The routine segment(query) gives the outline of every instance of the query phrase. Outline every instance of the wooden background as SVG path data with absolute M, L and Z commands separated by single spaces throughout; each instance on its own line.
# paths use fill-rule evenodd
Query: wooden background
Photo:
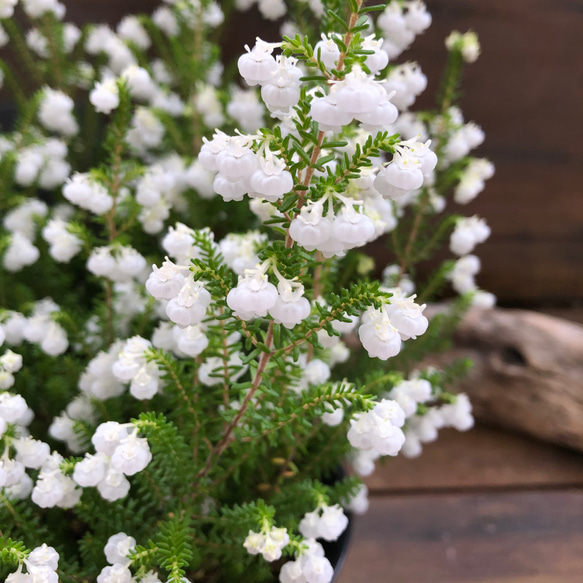
M 428 105 L 445 59 L 443 40 L 450 30 L 476 30 L 484 51 L 477 63 L 467 68 L 462 105 L 467 117 L 483 126 L 488 138 L 479 153 L 495 161 L 497 172 L 487 189 L 467 210 L 487 218 L 493 230 L 492 238 L 478 250 L 484 264 L 479 284 L 498 295 L 503 305 L 572 305 L 583 297 L 583 86 L 581 66 L 583 59 L 583 0 L 426 0 L 434 19 L 433 25 L 402 58 L 419 59 L 431 83 L 420 105 Z M 76 21 L 117 21 L 124 13 L 150 9 L 159 3 L 153 0 L 66 0 L 70 18 Z M 251 41 L 257 33 L 274 38 L 276 27 L 261 24 L 252 13 L 241 16 L 228 35 L 227 55 L 237 54 L 243 44 Z

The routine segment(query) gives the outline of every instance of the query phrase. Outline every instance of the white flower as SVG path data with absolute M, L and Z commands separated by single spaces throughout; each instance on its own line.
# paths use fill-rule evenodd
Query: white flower
M 248 195 L 258 198 L 262 198 L 270 202 L 275 202 L 293 189 L 293 178 L 289 171 L 285 169 L 286 167 L 285 161 L 269 154 L 266 158 L 263 157 L 259 158 L 260 167 L 251 175 L 250 182 L 251 189 Z
M 10 242 L 3 256 L 3 264 L 5 269 L 10 272 L 20 271 L 25 266 L 31 265 L 37 261 L 40 255 L 39 251 L 28 238 L 16 231 L 10 238 Z
M 385 360 L 397 355 L 401 349 L 401 337 L 397 328 L 392 324 L 388 315 L 385 309 L 377 310 L 369 307 L 363 318 L 363 322 L 359 328 L 358 334 L 363 346 L 370 356 Z
M 176 346 L 179 351 L 188 356 L 195 357 L 199 355 L 207 348 L 209 341 L 199 324 L 194 326 L 189 326 L 183 329 L 177 326 L 174 327 L 174 336 L 176 340 Z
M 361 515 L 366 513 L 369 507 L 368 493 L 368 489 L 365 484 L 361 484 L 357 492 L 350 500 L 347 507 L 348 509 L 358 515 Z
M 450 239 L 450 248 L 452 252 L 459 256 L 466 255 L 472 252 L 476 244 L 482 243 L 487 240 L 491 232 L 484 219 L 475 216 L 469 218 L 459 219 L 453 232 Z
M 415 296 L 407 297 L 396 291 L 384 307 L 384 311 L 390 317 L 390 322 L 398 331 L 403 341 L 419 336 L 425 333 L 428 327 L 428 320 L 423 314 L 426 305 L 419 306 L 414 302 Z
M 165 133 L 164 126 L 152 111 L 146 107 L 138 107 L 133 116 L 130 129 L 127 134 L 126 140 L 137 153 L 143 154 L 148 150 L 158 147 L 161 143 Z
M 50 55 L 50 52 L 48 46 L 48 42 L 46 38 L 37 28 L 32 28 L 26 32 L 26 43 L 29 48 L 41 58 L 48 59 Z
M 254 269 L 246 270 L 245 275 L 239 277 L 238 286 L 230 290 L 227 296 L 227 304 L 233 310 L 234 314 L 244 320 L 249 320 L 259 317 L 265 317 L 268 311 L 275 306 L 278 297 L 278 293 L 276 287 L 268 281 L 267 276 L 262 268 L 260 267 Z
M 404 154 L 396 153 L 393 158 L 393 161 L 378 173 L 374 183 L 374 188 L 384 196 L 394 199 L 404 195 L 407 191 L 419 189 L 423 184 L 424 177 L 421 163 L 417 157 L 411 154 L 403 153 Z
M 246 132 L 254 132 L 263 126 L 264 122 L 264 108 L 259 99 L 255 90 L 245 90 L 235 86 L 231 90 L 231 98 L 226 108 L 226 113 L 235 120 L 239 128 Z
M 307 250 L 312 251 L 320 247 L 331 238 L 332 223 L 327 218 L 323 217 L 323 205 L 317 203 L 313 204 L 304 205 L 299 215 L 290 223 L 289 233 L 292 239 Z
M 246 46 L 247 52 L 240 56 L 238 60 L 238 70 L 241 75 L 250 86 L 261 84 L 261 85 L 271 80 L 273 74 L 277 68 L 277 64 L 275 58 L 271 55 L 275 47 L 273 44 L 267 43 L 257 37 L 255 47 L 251 50 Z
M 45 567 L 56 572 L 58 565 L 59 555 L 55 549 L 43 543 L 41 546 L 33 549 L 27 558 L 29 566 L 40 567 Z
M 114 469 L 128 476 L 130 476 L 141 471 L 148 465 L 152 457 L 146 438 L 137 438 L 137 431 L 135 431 L 121 440 L 119 445 L 115 449 L 111 457 L 111 464 Z
M 341 407 L 337 407 L 323 413 L 321 418 L 323 423 L 329 426 L 333 427 L 339 425 L 343 421 L 344 417 L 344 409 Z
M 98 215 L 104 214 L 112 208 L 113 204 L 113 199 L 106 188 L 93 179 L 89 174 L 83 173 L 75 173 L 66 183 L 63 187 L 63 196 L 69 201 L 74 204 L 90 211 Z
M 280 559 L 283 549 L 289 542 L 289 536 L 285 528 L 281 528 L 271 527 L 273 528 L 262 530 L 259 534 L 250 530 L 248 535 L 244 541 L 243 545 L 251 555 L 255 555 L 261 553 L 265 560 L 271 562 Z
M 274 319 L 276 323 L 283 324 L 286 328 L 291 329 L 310 316 L 311 308 L 309 301 L 303 296 L 304 288 L 302 284 L 283 279 L 278 282 L 278 289 L 279 295 L 273 307 L 269 309 L 269 313 Z
M 152 21 L 161 31 L 169 37 L 175 37 L 179 32 L 179 24 L 173 12 L 168 7 L 162 6 L 156 9 L 152 14 Z
M 476 288 L 474 277 L 480 270 L 481 264 L 479 258 L 474 255 L 467 255 L 456 261 L 453 269 L 448 276 L 452 283 L 453 288 L 459 293 L 462 294 L 474 291 Z
M 156 91 L 156 87 L 147 70 L 136 65 L 131 65 L 122 72 L 121 77 L 127 81 L 131 95 L 135 98 L 141 100 L 148 100 L 152 98 Z
M 445 405 L 440 408 L 440 412 L 445 426 L 454 428 L 460 431 L 466 431 L 472 428 L 474 424 L 474 419 L 472 413 L 472 405 L 466 393 L 457 395 L 455 403 L 449 405 Z
M 74 103 L 72 99 L 60 90 L 55 90 L 45 87 L 43 94 L 43 99 L 41 102 L 38 113 L 39 120 L 44 127 L 49 130 L 67 136 L 72 136 L 78 133 L 79 128 L 73 113 Z
M 97 82 L 90 94 L 90 101 L 97 111 L 105 114 L 109 114 L 120 105 L 118 86 L 117 88 L 116 79 L 110 79 L 102 82 Z
M 171 298 L 166 307 L 166 313 L 170 320 L 182 327 L 193 326 L 198 324 L 205 318 L 207 311 L 212 299 L 210 294 L 205 288 L 203 283 L 195 280 L 190 276 L 184 280 L 184 282 L 178 293 L 175 297 Z
M 41 340 L 40 345 L 41 349 L 47 354 L 51 356 L 58 356 L 67 351 L 69 344 L 65 329 L 56 322 L 50 321 L 47 327 L 45 337 Z
M 301 521 L 298 528 L 301 534 L 307 538 L 323 538 L 324 540 L 331 541 L 337 540 L 348 525 L 348 519 L 339 505 L 329 506 L 323 502 L 312 512 L 307 513 Z
M 75 235 L 68 231 L 68 224 L 60 219 L 51 219 L 43 229 L 42 234 L 43 238 L 50 244 L 49 253 L 57 262 L 67 263 L 76 255 L 80 252 L 83 242 Z
M 27 410 L 27 404 L 24 398 L 20 395 L 14 395 L 7 392 L 2 392 L 0 395 L 0 416 L 8 423 L 18 423 L 25 417 Z
M 0 0 L 0 18 L 4 19 L 5 18 L 9 18 L 13 16 L 14 8 L 19 0 Z
M 153 270 L 146 282 L 146 288 L 151 295 L 157 299 L 164 299 L 169 300 L 177 296 L 184 285 L 185 279 L 185 268 L 181 267 L 166 258 L 160 269 L 155 265 L 151 266 Z
M 97 577 L 97 583 L 131 583 L 133 579 L 129 567 L 124 564 L 115 564 L 111 566 L 104 567 Z
M 134 44 L 142 50 L 146 50 L 151 46 L 151 41 L 145 29 L 139 21 L 137 17 L 133 16 L 125 16 L 120 22 L 117 28 L 117 32 L 121 38 Z
M 38 18 L 51 11 L 60 21 L 62 19 L 65 13 L 65 6 L 60 3 L 56 0 L 22 0 L 23 9 L 30 18 Z
M 284 0 L 258 0 L 258 7 L 261 14 L 264 18 L 270 20 L 277 20 L 282 17 L 286 14 L 287 10 L 286 4 Z
M 14 440 L 13 444 L 16 450 L 16 459 L 21 462 L 22 462 L 25 467 L 33 469 L 40 469 L 50 455 L 50 448 L 48 444 L 41 441 L 35 440 L 31 436 Z
M 219 244 L 220 251 L 227 265 L 238 275 L 243 275 L 245 271 L 255 268 L 259 263 L 259 258 L 256 251 L 267 241 L 267 236 L 257 231 L 250 231 L 242 235 L 234 233 L 228 234 Z
M 377 403 L 370 411 L 355 415 L 351 422 L 351 427 L 348 433 L 348 439 L 352 446 L 359 449 L 369 449 L 373 448 L 382 455 L 389 455 L 393 456 L 397 454 L 405 441 L 405 437 L 401 429 L 405 420 L 405 413 L 398 403 L 394 401 L 384 399 Z
M 9 487 L 19 483 L 25 472 L 25 469 L 23 464 L 15 460 L 9 459 L 7 457 L 3 457 L 0 461 L 0 487 Z
M 97 490 L 103 498 L 109 501 L 113 501 L 124 498 L 128 493 L 130 489 L 130 484 L 126 477 L 120 472 L 111 467 L 110 466 L 104 479 L 97 484 Z
M 109 537 L 109 538 L 104 548 L 104 552 L 107 560 L 111 565 L 118 564 L 122 564 L 126 562 L 130 553 L 135 549 L 136 541 L 133 537 L 126 535 L 123 531 Z
M 476 62 L 481 52 L 478 37 L 474 32 L 469 32 L 462 34 L 457 31 L 453 31 L 446 39 L 445 44 L 449 51 L 456 50 L 460 51 L 465 62 L 470 63 Z
M 83 487 L 95 487 L 98 483 L 104 479 L 109 466 L 109 459 L 104 453 L 98 453 L 94 455 L 86 454 L 84 459 L 76 464 L 73 474 L 73 480 L 79 485 Z
M 122 439 L 126 438 L 128 435 L 127 428 L 116 422 L 111 421 L 100 424 L 97 428 L 91 440 L 97 452 L 110 456 L 114 453 L 115 449 L 120 445 Z

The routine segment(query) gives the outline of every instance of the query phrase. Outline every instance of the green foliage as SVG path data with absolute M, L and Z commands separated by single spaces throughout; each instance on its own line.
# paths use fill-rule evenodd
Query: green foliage
M 159 531 L 154 543 L 157 547 L 157 553 L 160 567 L 168 572 L 168 581 L 174 583 L 181 583 L 185 573 L 184 567 L 190 566 L 195 556 L 191 542 L 193 535 L 193 531 L 188 525 L 188 519 L 184 517 L 180 518 L 174 517 L 159 524 Z

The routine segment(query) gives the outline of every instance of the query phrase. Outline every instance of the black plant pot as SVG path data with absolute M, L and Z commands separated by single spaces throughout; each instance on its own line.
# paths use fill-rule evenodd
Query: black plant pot
M 353 514 L 350 512 L 345 512 L 348 518 L 348 526 L 339 538 L 335 541 L 331 542 L 321 541 L 325 551 L 325 555 L 331 563 L 334 569 L 334 573 L 333 582 L 337 581 L 348 552 L 351 536 L 353 521 Z M 322 482 L 327 485 L 332 485 L 342 480 L 346 475 L 343 466 L 339 466 L 328 475 L 322 478 Z
M 353 516 L 351 512 L 346 512 L 348 519 L 348 526 L 339 538 L 333 542 L 322 542 L 326 556 L 331 563 L 334 569 L 333 583 L 338 581 L 342 567 L 345 561 L 348 551 L 352 532 Z

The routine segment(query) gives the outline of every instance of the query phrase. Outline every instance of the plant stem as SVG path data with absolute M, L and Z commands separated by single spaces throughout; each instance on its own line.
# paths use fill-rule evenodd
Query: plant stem
M 403 254 L 400 260 L 400 266 L 399 279 L 406 273 L 408 267 L 410 267 L 411 253 L 419 232 L 422 223 L 423 215 L 429 201 L 429 197 L 426 192 L 423 192 L 421 200 L 417 207 L 415 219 Z
M 51 60 L 51 71 L 55 85 L 59 90 L 64 86 L 64 82 L 59 51 L 59 43 L 57 37 L 57 25 L 56 18 L 51 13 L 47 13 L 42 20 L 43 26 L 43 30 L 48 42 L 50 58 Z
M 203 469 L 198 473 L 197 478 L 200 478 L 208 474 L 212 466 L 214 458 L 219 458 L 227 448 L 231 441 L 232 435 L 242 417 L 243 417 L 252 399 L 258 390 L 262 379 L 262 376 L 273 353 L 271 352 L 263 352 L 260 358 L 258 367 L 253 380 L 252 386 L 245 397 L 238 412 L 227 427 L 220 441 L 210 453 Z M 273 340 L 273 331 L 274 321 L 271 319 L 266 336 L 265 343 L 269 348 Z
M 106 297 L 107 319 L 107 329 L 108 343 L 111 344 L 114 342 L 115 336 L 114 332 L 113 311 L 113 292 L 112 283 L 110 279 L 106 279 L 105 282 Z
M 219 319 L 221 330 L 223 353 L 223 369 L 224 373 L 223 386 L 223 404 L 225 408 L 227 412 L 229 405 L 229 361 L 228 338 L 228 332 L 225 328 L 225 319 Z M 219 312 L 221 316 L 224 314 L 224 307 L 220 305 Z
M 348 30 L 345 35 L 344 40 L 344 44 L 348 49 L 352 40 L 353 36 L 352 30 L 356 24 L 358 20 L 358 11 L 352 12 L 350 18 L 348 26 Z M 346 54 L 346 52 L 342 52 L 337 62 L 337 71 L 342 71 Z M 364 0 L 356 0 L 357 6 L 359 10 L 362 5 Z
M 35 82 L 40 86 L 43 82 L 43 76 L 38 67 L 34 58 L 22 36 L 20 31 L 14 19 L 10 18 L 6 18 L 2 23 L 8 34 L 12 43 L 14 43 L 15 51 L 24 65 L 29 71 Z

